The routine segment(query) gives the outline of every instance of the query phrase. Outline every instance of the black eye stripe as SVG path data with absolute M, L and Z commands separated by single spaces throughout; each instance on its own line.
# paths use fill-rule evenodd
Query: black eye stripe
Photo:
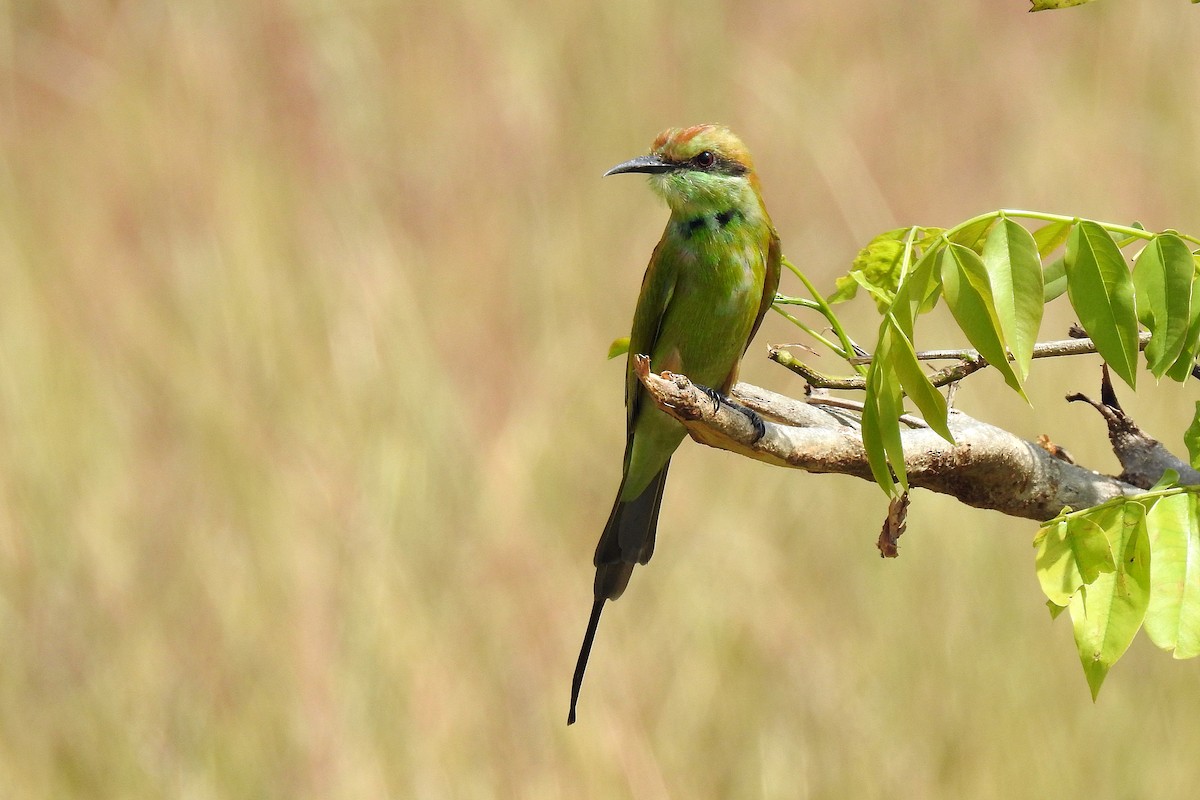
M 725 159 L 719 159 L 714 171 L 719 171 L 732 176 L 739 176 L 744 175 L 747 171 L 746 166 L 737 161 Z
M 723 157 L 710 151 L 703 151 L 681 165 L 685 167 L 709 172 L 734 176 L 742 176 L 748 171 L 746 166 L 735 160 Z

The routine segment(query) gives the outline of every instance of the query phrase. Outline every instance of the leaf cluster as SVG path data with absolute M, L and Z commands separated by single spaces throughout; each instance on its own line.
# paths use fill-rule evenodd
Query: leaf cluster
M 916 321 L 943 302 L 974 350 L 956 352 L 977 367 L 980 360 L 1000 372 L 1009 387 L 1023 397 L 1035 353 L 1044 306 L 1065 296 L 1096 351 L 1122 380 L 1134 388 L 1142 362 L 1155 379 L 1185 380 L 1196 369 L 1200 337 L 1200 239 L 1176 233 L 1037 212 L 1002 210 L 975 217 L 949 229 L 914 226 L 881 233 L 863 248 L 829 300 L 812 303 L 840 331 L 828 304 L 851 300 L 862 288 L 872 297 L 881 315 L 875 348 L 865 369 L 862 435 L 874 479 L 893 497 L 905 497 L 908 489 L 900 421 L 908 401 L 940 435 L 953 442 L 947 423 L 947 403 L 921 362 L 923 358 L 948 356 L 921 352 L 914 346 Z M 1086 677 L 1094 698 L 1108 672 L 1143 627 L 1152 641 L 1181 659 L 1200 655 L 1200 487 L 1174 485 L 1179 476 L 1171 470 L 1151 491 L 1078 511 L 1067 509 L 1041 527 L 1035 539 L 1037 576 L 1054 615 L 1068 609 Z M 1200 464 L 1200 403 L 1184 438 L 1194 467 Z M 843 347 L 836 350 L 863 374 L 861 363 Z
M 1035 12 L 1060 9 L 1084 5 L 1092 2 L 1095 0 L 1031 0 L 1031 6 L 1030 11 Z M 1190 0 L 1192 4 L 1200 3 L 1200 0 Z
M 852 298 L 860 287 L 867 289 L 882 313 L 877 342 L 867 373 L 862 434 L 876 481 L 892 495 L 907 490 L 899 423 L 907 397 L 931 427 L 952 441 L 946 422 L 947 405 L 921 365 L 914 343 L 915 320 L 943 301 L 974 350 L 1023 398 L 1045 305 L 1065 294 L 1098 353 L 1129 386 L 1136 386 L 1142 329 L 1151 333 L 1145 352 L 1146 366 L 1155 378 L 1186 379 L 1193 369 L 1200 346 L 1200 252 L 1192 250 L 1200 241 L 1171 231 L 1152 233 L 1141 228 L 1041 213 L 1002 210 L 979 216 L 947 230 L 917 226 L 885 232 L 864 247 L 830 299 L 835 302 Z M 1017 220 L 1022 217 L 1043 223 L 1032 233 Z M 1125 250 L 1133 250 L 1131 268 Z M 1061 249 L 1061 256 L 1042 262 Z
M 1094 699 L 1109 671 L 1143 627 L 1152 642 L 1180 659 L 1200 656 L 1200 487 L 1170 486 L 1177 475 L 1169 474 L 1160 486 L 1142 495 L 1118 499 L 1083 511 L 1065 512 L 1042 525 L 1034 541 L 1037 575 L 1053 617 L 1068 609 L 1074 628 L 1074 636 L 1085 675 Z

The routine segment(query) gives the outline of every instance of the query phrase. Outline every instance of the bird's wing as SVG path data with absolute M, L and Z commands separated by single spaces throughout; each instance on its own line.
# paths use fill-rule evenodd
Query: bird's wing
M 779 237 L 773 228 L 769 226 L 769 243 L 767 251 L 763 294 L 757 316 L 746 343 L 747 350 L 766 314 L 773 304 L 777 292 L 781 270 L 781 245 Z
M 667 235 L 666 232 L 654 250 L 644 276 L 635 311 L 629 343 L 626 370 L 626 385 L 627 435 L 632 437 L 633 425 L 640 399 L 640 384 L 633 370 L 633 358 L 639 354 L 652 355 L 659 336 L 662 323 L 675 288 L 678 272 L 676 259 L 667 256 Z

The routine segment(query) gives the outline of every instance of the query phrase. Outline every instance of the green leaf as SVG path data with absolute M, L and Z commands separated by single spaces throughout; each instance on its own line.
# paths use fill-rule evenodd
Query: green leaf
M 891 497 L 898 494 L 888 463 L 883 441 L 882 418 L 873 394 L 876 390 L 871 388 L 873 384 L 869 382 L 862 415 L 862 437 L 872 475 L 876 483 Z
M 861 285 L 870 290 L 881 312 L 886 309 L 899 283 L 902 257 L 905 249 L 905 241 L 910 228 L 899 228 L 878 235 L 859 251 L 852 264 L 848 275 L 836 281 L 837 291 L 828 299 L 831 303 L 851 299 L 856 293 L 856 286 Z M 851 287 L 850 280 L 855 282 Z
M 607 359 L 612 359 L 627 353 L 629 348 L 630 338 L 627 336 L 615 339 L 610 345 L 608 352 Z
M 1194 469 L 1200 469 L 1200 400 L 1196 404 L 1193 420 L 1184 433 L 1184 441 L 1188 451 L 1190 466 Z
M 1082 5 L 1093 1 L 1091 0 L 1031 0 L 1032 4 L 1031 12 L 1034 12 L 1058 9 Z
M 898 267 L 904 250 L 904 239 L 909 229 L 903 228 L 889 231 L 876 237 L 856 255 L 852 265 L 852 271 L 861 271 L 875 284 L 893 292 L 899 281 Z
M 1065 270 L 1065 260 L 1064 256 L 1059 257 L 1045 265 L 1043 272 L 1044 287 L 1043 292 L 1043 302 L 1048 303 L 1062 295 L 1067 291 L 1067 280 Z
M 1104 532 L 1114 553 L 1115 571 L 1101 574 L 1072 597 L 1069 605 L 1077 646 L 1085 674 L 1094 700 L 1111 666 L 1123 655 L 1143 622 L 1150 596 L 1150 554 L 1143 506 L 1135 501 L 1099 508 L 1098 513 L 1073 518 L 1072 523 L 1098 525 Z
M 998 215 L 990 214 L 950 234 L 949 238 L 951 242 L 961 245 L 977 253 L 980 251 L 992 227 L 997 222 Z
M 915 265 L 908 271 L 897 290 L 894 301 L 889 312 L 908 337 L 912 338 L 916 317 L 932 309 L 941 287 L 940 274 L 935 268 L 942 245 L 938 243 L 928 248 Z M 880 332 L 881 336 L 885 329 L 881 326 Z
M 909 303 L 909 313 L 912 319 L 906 330 L 911 337 L 916 316 L 927 313 L 934 308 L 942 291 L 941 275 L 938 267 L 940 255 L 949 242 L 943 239 L 927 248 L 915 266 L 902 284 L 897 294 Z
M 1152 492 L 1157 492 L 1169 488 L 1175 487 L 1179 485 L 1180 475 L 1175 469 L 1169 468 L 1165 468 L 1162 474 L 1152 487 L 1147 491 Z M 1150 501 L 1147 505 L 1148 510 L 1152 507 L 1154 501 Z M 1146 500 L 1142 499 L 1142 503 L 1146 504 Z
M 971 343 L 988 362 L 1002 374 L 1007 384 L 1027 400 L 1020 380 L 1010 364 L 986 269 L 979 256 L 964 246 L 952 243 L 944 251 L 940 260 L 943 290 L 948 305 L 955 319 Z
M 880 340 L 866 377 L 866 390 L 862 420 L 862 437 L 874 479 L 889 495 L 894 496 L 908 489 L 900 429 L 899 417 L 903 412 L 903 397 L 899 380 L 891 367 L 892 337 L 886 333 L 889 322 L 885 320 L 881 328 Z
M 841 303 L 851 300 L 856 296 L 859 284 L 852 275 L 848 274 L 835 279 L 835 290 L 826 296 L 826 301 L 831 304 Z
M 1150 575 L 1150 598 L 1145 620 L 1145 629 L 1151 640 L 1161 648 L 1174 651 L 1175 658 L 1189 658 L 1200 655 L 1200 499 L 1192 492 L 1160 498 L 1147 515 L 1149 542 L 1152 556 Z
M 1123 255 L 1107 231 L 1097 223 L 1083 220 L 1073 229 L 1067 240 L 1065 262 L 1069 297 L 1084 329 L 1095 344 L 1099 353 L 1114 371 L 1131 387 L 1135 387 L 1138 350 L 1138 324 L 1135 310 L 1133 281 Z
M 1193 279 L 1190 300 L 1190 309 L 1191 319 L 1182 350 L 1174 365 L 1167 372 L 1168 377 L 1179 382 L 1185 381 L 1189 376 L 1195 364 L 1197 352 L 1197 341 L 1200 337 L 1200 280 Z M 1200 250 L 1192 254 L 1196 270 L 1200 270 Z
M 1135 291 L 1135 301 L 1138 321 L 1153 332 L 1156 314 L 1166 314 L 1165 271 L 1160 247 L 1155 247 L 1153 239 L 1137 256 L 1134 263 L 1133 276 Z
M 1048 223 L 1033 233 L 1040 257 L 1044 258 L 1063 244 L 1066 240 L 1074 224 L 1074 220 L 1065 220 Z
M 929 226 L 914 226 L 918 235 L 914 243 L 923 250 L 938 245 L 942 238 L 945 232 L 944 228 Z
M 1022 380 L 1027 379 L 1043 311 L 1043 274 L 1037 245 L 1033 237 L 1024 227 L 1007 217 L 992 229 L 984 245 L 982 260 L 987 271 L 996 309 L 1005 343 L 1013 355 L 1015 368 Z
M 1167 377 L 1178 382 L 1183 382 L 1188 378 L 1195 366 L 1195 351 L 1186 348 L 1176 362 L 1167 372 Z
M 890 365 L 895 372 L 905 393 L 910 397 L 932 429 L 952 444 L 955 440 L 947 425 L 947 417 L 948 411 L 945 399 L 932 384 L 917 358 L 913 344 L 896 322 L 889 314 L 888 320 L 891 339 L 889 343 Z
M 1195 268 L 1191 253 L 1183 240 L 1172 234 L 1159 234 L 1149 243 L 1137 258 L 1133 272 L 1138 320 L 1152 332 L 1152 337 L 1145 351 L 1148 367 L 1156 378 L 1161 378 L 1177 360 L 1184 347 L 1191 319 L 1190 304 Z
M 944 399 L 932 386 L 917 360 L 910 338 L 916 315 L 921 312 L 922 299 L 934 295 L 939 285 L 934 268 L 937 248 L 935 243 L 905 275 L 880 326 L 877 345 L 866 379 L 866 394 L 862 419 L 862 437 L 874 479 L 891 496 L 898 494 L 897 482 L 902 492 L 908 488 L 898 417 L 903 413 L 903 390 L 907 390 L 932 427 L 953 442 L 946 424 L 946 407 Z
M 1044 524 L 1039 532 L 1036 560 L 1036 572 L 1041 587 L 1050 602 L 1064 608 L 1081 587 L 1096 580 L 1102 572 L 1112 572 L 1116 568 L 1108 540 L 1103 531 L 1084 517 L 1068 520 L 1060 518 Z
M 878 405 L 881 416 L 880 429 L 886 454 L 900 492 L 907 492 L 909 488 L 900 431 L 899 418 L 904 412 L 901 388 L 893 373 L 889 370 L 880 372 L 881 382 L 878 387 Z
M 864 273 L 855 271 L 851 273 L 848 277 L 868 291 L 875 301 L 877 307 L 881 314 L 886 312 L 894 300 L 894 294 L 877 285 L 872 283 Z
M 873 477 L 890 496 L 898 494 L 896 481 L 904 492 L 908 487 L 898 418 L 903 412 L 902 382 L 893 362 L 899 358 L 915 402 L 923 412 L 940 421 L 946 436 L 944 401 L 921 372 L 918 361 L 914 374 L 915 353 L 908 360 L 906 350 L 912 351 L 911 338 L 915 317 L 927 309 L 923 307 L 927 301 L 931 308 L 940 285 L 934 268 L 939 248 L 938 239 L 929 233 L 931 244 L 912 269 L 904 270 L 905 258 L 901 259 L 903 278 L 897 289 L 892 303 L 880 326 L 877 345 L 866 378 L 866 394 L 862 419 L 862 435 Z M 929 396 L 926 385 L 937 398 Z M 906 238 L 912 229 L 904 229 Z

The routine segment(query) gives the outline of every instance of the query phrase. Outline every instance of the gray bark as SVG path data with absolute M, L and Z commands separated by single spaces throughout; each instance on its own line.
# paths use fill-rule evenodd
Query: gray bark
M 1076 509 L 1090 507 L 1122 495 L 1133 495 L 1142 490 L 1136 485 L 1065 461 L 1040 445 L 956 411 L 951 411 L 948 425 L 956 441 L 949 442 L 917 420 L 902 434 L 909 485 L 952 496 L 966 504 L 1018 517 L 1044 521 L 1054 517 L 1066 506 Z M 770 464 L 813 472 L 851 475 L 873 481 L 855 414 L 844 407 L 852 404 L 842 400 L 837 407 L 825 407 L 819 396 L 805 402 L 740 382 L 732 391 L 733 400 L 757 412 L 765 422 L 766 433 L 755 442 L 755 429 L 746 414 L 729 404 L 717 404 L 683 375 L 649 373 L 648 360 L 638 358 L 635 368 L 638 376 L 660 408 L 684 424 L 693 440 Z

